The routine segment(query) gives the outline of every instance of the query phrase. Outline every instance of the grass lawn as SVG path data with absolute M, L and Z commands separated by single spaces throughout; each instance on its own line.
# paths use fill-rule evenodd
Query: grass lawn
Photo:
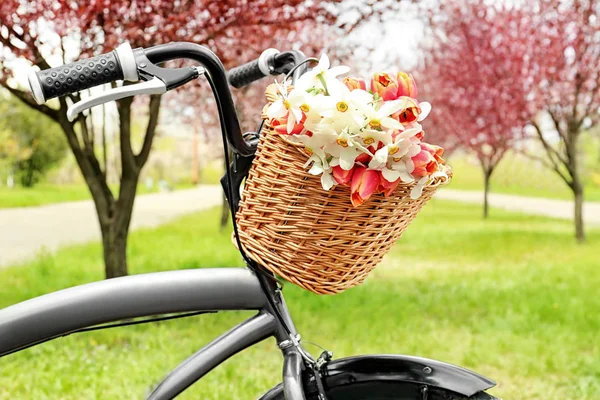
M 492 175 L 491 184 L 491 192 L 529 196 L 572 200 L 574 195 L 558 175 L 533 161 L 522 156 L 509 153 L 502 160 Z M 453 189 L 482 191 L 484 186 L 483 177 L 480 167 L 476 160 L 463 156 L 450 157 L 448 162 L 452 167 L 454 174 L 454 178 L 448 187 Z M 600 174 L 597 172 L 587 179 L 584 191 L 584 196 L 587 201 L 600 201 Z
M 575 245 L 570 222 L 518 215 L 495 210 L 491 221 L 481 221 L 479 208 L 436 200 L 430 203 L 385 260 L 364 285 L 335 296 L 317 296 L 286 284 L 286 297 L 302 337 L 334 351 L 336 357 L 365 353 L 402 353 L 434 358 L 471 368 L 500 382 L 492 393 L 505 399 L 580 400 L 600 399 L 600 258 L 600 231 L 590 231 L 587 245 Z M 232 325 L 249 316 L 246 311 L 193 317 L 188 319 L 72 335 L 0 359 L 0 399 L 139 399 L 178 363 Z M 212 210 L 184 218 L 160 228 L 132 233 L 129 252 L 131 273 L 178 269 L 240 265 L 240 258 L 230 244 L 229 233 L 217 233 L 218 211 Z M 54 256 L 46 255 L 26 265 L 0 270 L 0 307 L 58 289 L 102 278 L 101 251 L 97 244 L 67 248 Z M 273 341 L 269 340 L 230 359 L 183 395 L 181 399 L 253 399 L 281 380 L 281 357 Z
M 4 186 L 0 186 L 0 208 L 23 207 L 37 206 L 42 205 L 72 201 L 85 200 L 91 199 L 91 195 L 86 185 L 82 184 L 58 185 L 42 183 L 37 185 L 32 188 L 25 188 L 18 186 L 11 188 Z M 157 192 L 159 188 L 151 189 L 147 189 L 145 185 L 138 185 L 138 194 Z M 192 188 L 192 184 L 177 184 L 174 189 Z M 117 190 L 115 186 L 113 193 Z

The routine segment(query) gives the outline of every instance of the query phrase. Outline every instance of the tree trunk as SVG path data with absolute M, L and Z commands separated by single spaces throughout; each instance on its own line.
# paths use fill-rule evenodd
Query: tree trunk
M 584 188 L 582 183 L 580 173 L 578 144 L 579 134 L 578 128 L 574 128 L 569 131 L 568 142 L 566 149 L 569 163 L 568 168 L 572 178 L 571 188 L 574 196 L 574 215 L 575 235 L 576 239 L 579 243 L 583 243 L 585 239 L 584 221 L 583 218 Z
M 228 203 L 225 195 L 223 192 L 222 201 L 221 217 L 220 224 L 220 231 L 223 231 L 227 225 L 229 217 L 230 212 Z
M 488 199 L 490 186 L 490 181 L 491 173 L 486 171 L 484 173 L 484 198 L 483 215 L 483 219 L 487 219 L 489 215 L 489 203 Z
M 581 243 L 585 241 L 585 235 L 583 215 L 583 205 L 584 201 L 583 190 L 583 186 L 579 182 L 575 182 L 573 187 L 574 197 L 574 216 L 575 230 L 575 234 L 577 241 Z
M 228 219 L 230 212 L 229 205 L 226 198 L 225 193 L 223 193 L 222 200 L 221 218 L 220 225 L 220 231 L 223 231 L 227 225 Z M 232 160 L 234 156 L 233 152 L 229 149 L 226 151 L 228 151 L 229 159 Z M 229 166 L 224 162 L 225 172 L 226 174 Z
M 199 166 L 198 143 L 198 128 L 194 124 L 193 129 L 194 129 L 192 139 L 192 160 L 191 183 L 194 185 L 198 185 L 199 181 Z
M 101 229 L 102 233 L 103 251 L 105 266 L 105 275 L 107 279 L 128 275 L 127 259 L 126 257 L 127 239 L 127 228 L 119 227 L 113 223 Z

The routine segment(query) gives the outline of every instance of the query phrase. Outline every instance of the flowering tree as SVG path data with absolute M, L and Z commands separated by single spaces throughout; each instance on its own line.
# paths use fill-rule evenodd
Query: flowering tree
M 433 104 L 430 125 L 424 125 L 428 131 L 444 132 L 454 140 L 475 153 L 479 161 L 484 176 L 484 218 L 488 217 L 488 196 L 492 174 L 503 157 L 521 135 L 529 117 L 526 80 L 527 62 L 527 43 L 520 37 L 524 21 L 522 17 L 523 11 L 507 5 L 490 5 L 482 0 L 464 0 L 447 4 L 440 10 L 431 11 L 432 36 L 429 41 L 423 74 L 427 92 L 425 97 Z
M 539 159 L 563 180 L 574 194 L 575 235 L 579 241 L 585 240 L 583 212 L 583 201 L 584 188 L 581 171 L 580 140 L 582 133 L 597 125 L 600 119 L 600 2 L 593 0 L 540 0 L 527 4 L 527 18 L 530 29 L 529 42 L 529 50 L 532 63 L 529 76 L 538 83 L 532 87 L 535 103 L 551 123 L 553 132 L 545 131 L 539 119 L 532 119 L 531 123 L 535 129 L 536 138 L 545 150 L 546 156 Z
M 148 121 L 140 151 L 133 150 L 131 140 L 132 98 L 118 101 L 121 171 L 119 192 L 115 196 L 108 187 L 106 169 L 96 154 L 96 139 L 88 117 L 83 116 L 73 123 L 66 118 L 67 98 L 61 98 L 52 105 L 37 105 L 26 91 L 19 88 L 12 77 L 22 65 L 14 60 L 26 59 L 43 70 L 52 66 L 49 60 L 59 55 L 63 62 L 112 50 L 120 41 L 127 40 L 135 47 L 144 47 L 172 41 L 191 41 L 204 44 L 215 50 L 228 66 L 257 55 L 264 49 L 265 38 L 284 36 L 300 30 L 309 20 L 327 24 L 334 19 L 330 4 L 300 0 L 247 1 L 242 4 L 232 1 L 162 1 L 136 0 L 80 2 L 45 0 L 5 0 L 0 5 L 0 83 L 24 103 L 59 123 L 81 170 L 94 201 L 102 234 L 106 274 L 109 278 L 127 274 L 126 248 L 131 214 L 140 173 L 148 158 L 156 129 L 161 101 L 161 96 L 151 96 L 148 106 Z M 71 102 L 79 99 L 78 95 L 70 95 Z

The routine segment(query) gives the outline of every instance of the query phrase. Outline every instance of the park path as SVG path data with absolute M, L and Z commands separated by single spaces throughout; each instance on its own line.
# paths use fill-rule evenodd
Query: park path
M 94 207 L 91 201 L 81 201 L 36 207 L 0 209 L 0 267 L 31 258 L 43 249 L 53 252 L 62 246 L 87 242 L 100 239 L 100 233 Z M 132 221 L 132 229 L 157 226 L 185 214 L 215 206 L 221 203 L 221 188 L 216 185 L 207 185 L 191 189 L 165 193 L 149 194 L 138 197 L 135 204 Z M 524 213 L 566 219 L 573 219 L 573 207 L 570 201 L 497 194 L 491 193 L 490 198 L 490 206 Z M 467 203 L 482 204 L 482 193 L 475 191 L 463 191 L 444 189 L 436 193 L 436 198 L 452 200 Z M 600 225 L 600 203 L 586 203 L 584 211 L 585 221 L 589 224 Z
M 33 257 L 42 250 L 54 252 L 60 247 L 67 245 L 87 242 L 100 239 L 100 229 L 92 201 L 79 201 L 35 207 L 0 209 L 0 267 L 5 266 Z M 143 195 L 136 198 L 132 219 L 132 229 L 157 226 L 167 222 L 181 215 L 212 207 L 221 203 L 221 188 L 216 185 L 203 185 L 196 188 L 169 192 Z
M 490 193 L 489 198 L 489 202 L 491 207 L 501 208 L 506 210 L 520 212 L 528 214 L 564 219 L 573 219 L 574 213 L 574 206 L 572 201 L 511 195 Z M 447 189 L 443 189 L 435 194 L 436 198 L 458 201 L 464 203 L 483 204 L 483 193 L 479 191 L 467 191 Z M 588 202 L 584 204 L 584 220 L 587 224 L 600 225 L 600 202 Z

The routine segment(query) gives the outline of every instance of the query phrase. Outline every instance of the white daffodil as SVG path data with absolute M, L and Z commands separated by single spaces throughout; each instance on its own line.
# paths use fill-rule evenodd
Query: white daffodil
M 353 168 L 356 158 L 360 155 L 361 151 L 368 151 L 361 146 L 356 140 L 355 136 L 349 134 L 348 130 L 344 130 L 337 136 L 336 145 L 329 148 L 329 152 L 334 158 L 332 162 L 333 165 L 339 165 L 342 169 L 347 171 Z
M 406 141 L 410 144 L 404 155 L 400 157 L 395 154 L 391 156 L 381 170 L 382 176 L 390 182 L 393 182 L 399 178 L 406 183 L 410 183 L 414 181 L 414 179 L 411 175 L 415 168 L 414 163 L 411 158 L 418 154 L 421 150 L 419 144 L 414 144 L 409 141 Z
M 364 115 L 363 120 L 357 121 L 365 127 L 376 130 L 382 129 L 403 130 L 402 124 L 395 119 L 390 117 L 390 116 L 398 111 L 402 108 L 403 104 L 402 100 L 396 100 L 392 101 L 388 101 L 383 103 L 380 107 L 376 108 L 377 105 L 369 104 L 360 110 Z
M 414 144 L 410 139 L 423 130 L 420 128 L 411 128 L 399 133 L 394 137 L 389 133 L 380 141 L 386 145 L 377 150 L 374 156 L 369 164 L 369 168 L 379 170 L 383 169 L 387 164 L 389 159 L 399 159 L 410 153 L 409 156 L 411 157 L 419 153 L 420 147 Z
M 430 182 L 431 178 L 429 176 L 425 176 L 418 180 L 416 185 L 412 188 L 410 195 L 411 199 L 415 200 L 419 198 L 422 194 L 424 187 Z
M 315 152 L 320 157 L 325 158 L 325 150 L 335 143 L 337 136 L 336 134 L 331 132 L 327 133 L 323 132 L 313 133 L 313 136 L 303 135 L 299 135 L 294 137 L 294 141 L 302 144 L 311 157 Z
M 283 86 L 276 81 L 275 80 L 275 84 L 278 90 L 279 94 L 279 98 L 275 101 L 267 108 L 266 113 L 267 117 L 272 118 L 280 118 L 285 117 L 289 110 L 288 92 L 287 89 L 287 83 L 283 81 Z
M 391 140 L 392 131 L 386 130 L 375 130 L 367 127 L 360 130 L 357 134 L 362 140 L 364 146 L 377 146 L 378 142 L 387 143 Z
M 306 163 L 305 162 L 304 169 L 310 165 L 309 174 L 317 176 L 321 175 L 321 184 L 324 190 L 328 190 L 336 184 L 336 182 L 332 175 L 331 165 L 328 163 L 326 154 L 322 148 L 318 147 L 313 150 L 311 150 L 307 147 L 304 148 L 310 152 L 310 156 Z
M 321 113 L 323 119 L 321 123 L 331 128 L 336 132 L 340 132 L 345 129 L 351 132 L 358 132 L 362 127 L 359 122 L 362 117 L 361 109 L 367 106 L 368 102 L 372 100 L 372 95 L 365 91 L 361 90 L 350 91 L 344 84 L 334 79 L 329 86 L 329 96 L 324 96 L 326 102 Z
M 287 124 L 286 129 L 288 134 L 292 132 L 296 124 L 300 123 L 305 115 L 313 121 L 318 122 L 321 118 L 319 112 L 315 110 L 311 112 L 311 107 L 310 105 L 313 101 L 313 96 L 302 90 L 294 89 L 288 94 L 286 83 L 282 86 L 276 82 L 280 97 L 267 108 L 266 113 L 267 117 L 272 118 L 282 118 L 287 116 Z
M 393 161 L 386 167 L 381 170 L 382 176 L 389 182 L 394 182 L 399 178 L 405 183 L 412 183 L 414 179 L 411 174 L 411 173 L 415 166 L 410 166 L 411 162 L 407 162 L 411 159 L 405 160 L 404 158 L 400 158 Z
M 305 91 L 315 87 L 328 91 L 329 82 L 334 81 L 336 76 L 346 73 L 351 69 L 346 66 L 338 66 L 330 68 L 330 62 L 328 56 L 323 53 L 317 66 L 303 74 L 296 82 L 295 87 Z

